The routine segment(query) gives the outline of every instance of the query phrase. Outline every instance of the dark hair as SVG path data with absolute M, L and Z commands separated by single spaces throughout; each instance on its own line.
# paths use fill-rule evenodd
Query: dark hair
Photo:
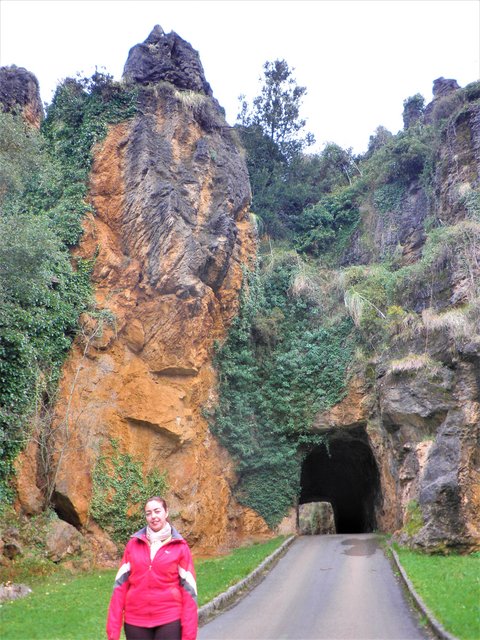
M 145 508 L 148 502 L 152 501 L 156 501 L 161 503 L 165 511 L 168 511 L 167 503 L 166 503 L 165 499 L 159 496 L 151 496 L 145 501 L 144 508 Z

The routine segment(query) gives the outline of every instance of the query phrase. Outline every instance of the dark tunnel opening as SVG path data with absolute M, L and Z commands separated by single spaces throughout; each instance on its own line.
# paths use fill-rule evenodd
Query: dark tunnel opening
M 330 430 L 327 435 L 328 447 L 321 445 L 316 447 L 308 453 L 302 465 L 301 480 L 300 504 L 311 502 L 330 502 L 333 509 L 337 533 L 365 533 L 374 531 L 376 527 L 375 507 L 381 500 L 380 482 L 378 468 L 364 427 L 348 428 Z

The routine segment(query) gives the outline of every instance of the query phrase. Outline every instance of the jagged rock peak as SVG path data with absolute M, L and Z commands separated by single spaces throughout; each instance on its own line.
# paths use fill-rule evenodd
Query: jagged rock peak
M 179 88 L 191 90 L 212 96 L 212 90 L 205 78 L 204 71 L 197 51 L 193 47 L 174 32 L 166 34 L 160 25 L 156 25 L 145 41 L 136 45 L 131 48 L 124 68 L 123 77 L 127 82 L 140 83 L 167 81 Z
M 39 89 L 39 84 L 35 75 L 26 69 L 15 65 L 0 67 L 0 109 L 4 112 L 21 114 L 26 122 L 32 126 L 38 128 L 43 118 L 43 109 Z
M 454 79 L 447 79 L 440 77 L 433 81 L 433 89 L 432 91 L 434 99 L 438 98 L 443 97 L 461 88 L 458 82 Z

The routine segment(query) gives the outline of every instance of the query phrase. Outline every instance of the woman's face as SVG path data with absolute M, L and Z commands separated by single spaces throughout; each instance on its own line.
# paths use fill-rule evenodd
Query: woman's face
M 147 502 L 145 509 L 145 514 L 147 523 L 150 528 L 154 531 L 160 531 L 165 525 L 167 520 L 168 514 L 168 510 L 165 510 L 161 502 L 154 500 Z

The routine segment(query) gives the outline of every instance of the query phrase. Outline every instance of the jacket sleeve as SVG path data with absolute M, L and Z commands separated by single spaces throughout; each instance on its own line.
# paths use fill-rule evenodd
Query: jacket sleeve
M 197 596 L 197 592 L 195 572 L 192 556 L 188 545 L 185 543 L 179 560 L 178 569 L 182 595 L 182 614 L 181 618 L 182 630 L 182 640 L 196 640 L 198 625 Z
M 106 629 L 108 640 L 119 640 L 121 632 L 126 594 L 128 590 L 129 586 L 130 566 L 128 548 L 127 544 L 120 567 L 116 575 L 112 594 L 109 606 Z

